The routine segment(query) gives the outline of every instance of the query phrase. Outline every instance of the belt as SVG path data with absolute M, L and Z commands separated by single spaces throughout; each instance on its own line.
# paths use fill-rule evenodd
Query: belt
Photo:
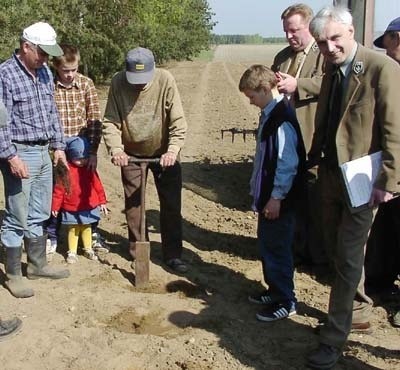
M 15 143 L 29 146 L 33 146 L 37 145 L 40 146 L 44 146 L 49 144 L 49 140 L 42 139 L 44 140 L 26 141 L 14 140 L 11 142 Z

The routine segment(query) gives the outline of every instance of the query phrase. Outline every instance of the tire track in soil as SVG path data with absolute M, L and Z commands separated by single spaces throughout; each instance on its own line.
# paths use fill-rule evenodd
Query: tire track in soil
M 230 213 L 224 208 L 248 210 L 249 206 L 247 195 L 249 171 L 251 167 L 249 163 L 250 155 L 254 150 L 254 139 L 249 137 L 245 143 L 240 136 L 232 143 L 229 135 L 222 141 L 220 129 L 234 126 L 239 127 L 253 125 L 254 117 L 258 118 L 258 112 L 250 107 L 247 101 L 243 99 L 237 87 L 238 75 L 242 73 L 244 66 L 232 64 L 233 75 L 225 63 L 217 62 L 202 63 L 200 77 L 197 68 L 196 75 L 190 76 L 186 73 L 179 73 L 177 81 L 180 90 L 189 127 L 187 141 L 182 154 L 182 160 L 184 180 L 184 188 L 212 202 L 208 207 L 215 208 L 221 205 L 223 214 Z M 196 85 L 191 87 L 192 96 L 189 102 L 184 99 L 187 91 L 188 80 Z M 223 222 L 216 224 L 218 230 L 224 227 L 226 219 L 230 219 L 231 215 L 223 217 Z M 245 197 L 237 197 L 238 192 L 242 193 Z M 234 220 L 240 219 L 243 215 L 239 217 L 233 217 Z M 189 67 L 186 72 L 194 72 Z M 211 204 L 218 202 L 217 206 Z M 232 159 L 233 155 L 237 159 Z M 253 118 L 249 120 L 249 116 Z
M 246 204 L 237 197 L 238 187 L 244 188 L 242 194 L 246 194 L 251 161 L 255 142 L 251 135 L 246 137 L 245 142 L 241 136 L 236 136 L 233 144 L 229 133 L 225 133 L 223 140 L 221 136 L 221 130 L 229 128 L 255 128 L 258 117 L 258 111 L 249 105 L 237 88 L 239 77 L 243 70 L 244 66 L 232 64 L 228 67 L 226 63 L 216 62 L 209 62 L 202 70 L 201 76 L 198 80 L 195 96 L 188 108 L 184 106 L 189 126 L 187 142 L 182 152 L 182 160 L 185 170 L 185 187 L 212 201 L 221 203 L 231 208 L 243 208 Z M 186 94 L 183 90 L 182 95 Z
M 190 76 L 186 73 L 177 75 L 177 83 L 180 90 L 189 127 L 188 136 L 182 155 L 182 162 L 184 183 L 183 198 L 184 238 L 190 249 L 195 250 L 194 260 L 200 257 L 205 263 L 214 264 L 218 261 L 218 265 L 230 268 L 237 266 L 239 270 L 252 270 L 247 266 L 239 265 L 236 260 L 237 255 L 253 260 L 255 253 L 254 249 L 255 221 L 251 212 L 249 212 L 248 185 L 250 153 L 254 151 L 254 141 L 251 137 L 245 142 L 238 136 L 233 144 L 229 136 L 221 140 L 221 128 L 238 127 L 253 125 L 253 119 L 259 115 L 242 97 L 237 87 L 238 78 L 244 69 L 242 65 L 233 64 L 228 66 L 224 63 L 212 61 L 201 65 L 201 74 L 194 70 L 186 70 L 196 74 Z M 186 98 L 188 79 L 197 86 L 192 87 L 190 103 Z M 205 278 L 200 274 L 199 279 Z

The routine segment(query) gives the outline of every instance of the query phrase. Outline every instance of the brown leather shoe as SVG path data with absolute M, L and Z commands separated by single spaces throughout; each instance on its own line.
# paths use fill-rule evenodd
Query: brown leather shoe
M 369 334 L 373 332 L 372 326 L 371 326 L 370 322 L 365 322 L 361 323 L 352 323 L 351 329 L 351 333 L 360 334 Z M 319 334 L 324 324 L 323 320 L 322 322 L 319 323 L 315 329 L 316 334 Z
M 365 322 L 363 323 L 352 323 L 351 329 L 351 333 L 368 334 L 372 333 L 373 330 L 371 325 L 370 322 Z

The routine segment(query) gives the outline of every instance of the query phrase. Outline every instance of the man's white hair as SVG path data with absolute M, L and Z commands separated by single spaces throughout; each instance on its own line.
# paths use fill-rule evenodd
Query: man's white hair
M 349 9 L 343 6 L 326 6 L 320 10 L 311 21 L 309 27 L 311 33 L 315 39 L 318 39 L 324 29 L 326 25 L 329 21 L 333 21 L 339 23 L 350 26 L 353 24 L 353 19 Z

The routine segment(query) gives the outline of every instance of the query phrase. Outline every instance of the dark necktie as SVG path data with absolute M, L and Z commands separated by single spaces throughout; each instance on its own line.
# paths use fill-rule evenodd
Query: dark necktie
M 291 63 L 287 72 L 287 74 L 291 75 L 291 76 L 295 77 L 298 69 L 303 51 L 299 51 L 301 52 L 297 52 L 292 58 Z
M 332 78 L 332 83 L 330 92 L 328 112 L 328 123 L 326 141 L 325 152 L 325 156 L 328 163 L 333 166 L 336 166 L 338 162 L 337 158 L 336 143 L 336 133 L 338 128 L 341 115 L 341 111 L 343 90 L 343 81 L 344 79 L 341 71 L 339 67 L 334 71 Z

